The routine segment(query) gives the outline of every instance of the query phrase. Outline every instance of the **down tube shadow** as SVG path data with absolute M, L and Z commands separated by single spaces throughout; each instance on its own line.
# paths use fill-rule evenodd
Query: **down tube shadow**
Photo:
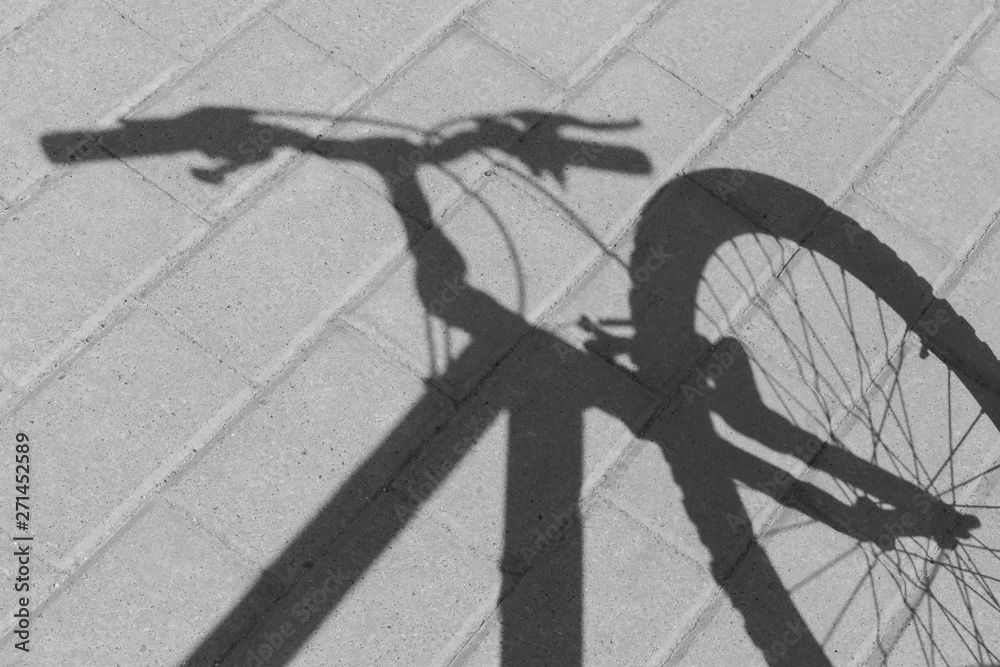
M 702 171 L 668 183 L 648 203 L 635 228 L 630 304 L 633 337 L 614 337 L 592 323 L 583 323 L 593 336 L 583 351 L 573 348 L 466 282 L 466 260 L 431 218 L 429 205 L 412 170 L 399 171 L 400 159 L 442 168 L 460 155 L 498 147 L 535 174 L 564 174 L 569 167 L 646 174 L 650 163 L 643 154 L 622 145 L 573 141 L 560 136 L 561 127 L 578 126 L 601 132 L 631 126 L 523 110 L 456 123 L 458 131 L 419 140 L 385 136 L 357 140 L 317 139 L 257 119 L 257 111 L 235 108 L 203 108 L 175 118 L 124 122 L 101 137 L 106 149 L 84 142 L 85 150 L 71 151 L 83 134 L 72 131 L 43 137 L 42 144 L 53 159 L 89 160 L 199 150 L 223 163 L 216 168 L 192 170 L 193 177 L 216 184 L 241 168 L 269 159 L 277 146 L 290 146 L 331 159 L 361 163 L 381 174 L 406 230 L 415 261 L 418 292 L 426 310 L 469 336 L 469 344 L 432 382 L 448 385 L 480 369 L 498 345 L 522 340 L 525 358 L 508 360 L 517 370 L 490 388 L 492 401 L 470 400 L 461 432 L 446 426 L 417 453 L 437 462 L 433 482 L 418 495 L 406 495 L 404 483 L 381 493 L 409 504 L 407 513 L 366 514 L 366 523 L 348 553 L 336 550 L 346 535 L 329 534 L 329 527 L 359 514 L 359 502 L 381 492 L 373 481 L 409 435 L 408 416 L 274 560 L 274 568 L 316 542 L 335 546 L 248 634 L 245 625 L 274 584 L 266 573 L 188 657 L 187 664 L 288 664 L 408 522 L 501 412 L 510 414 L 502 568 L 508 584 L 500 601 L 502 665 L 577 665 L 583 663 L 581 527 L 571 516 L 560 522 L 559 545 L 542 557 L 531 546 L 537 534 L 577 505 L 585 467 L 582 451 L 582 412 L 594 406 L 660 446 L 676 483 L 683 491 L 685 508 L 711 558 L 712 575 L 742 616 L 747 634 L 771 664 L 831 665 L 818 638 L 806 635 L 781 657 L 770 650 L 776 633 L 803 621 L 787 590 L 743 591 L 730 586 L 736 563 L 751 558 L 774 571 L 753 535 L 736 538 L 722 517 L 746 515 L 736 483 L 758 486 L 775 477 L 776 467 L 724 440 L 711 423 L 712 414 L 777 452 L 794 456 L 885 504 L 848 504 L 805 482 L 793 482 L 774 499 L 863 543 L 881 539 L 880 527 L 898 520 L 915 497 L 927 510 L 908 524 L 908 534 L 925 536 L 952 550 L 979 522 L 912 482 L 891 474 L 831 442 L 804 448 L 792 446 L 816 437 L 765 406 L 747 362 L 741 356 L 698 405 L 681 432 L 648 432 L 620 394 L 610 390 L 608 359 L 626 352 L 635 364 L 634 376 L 646 386 L 658 386 L 663 376 L 682 374 L 717 349 L 737 350 L 735 339 L 707 340 L 695 330 L 696 296 L 705 266 L 721 246 L 743 231 L 719 222 L 718 208 L 670 204 L 707 197 L 720 181 L 740 190 L 730 203 L 759 224 L 754 234 L 795 241 L 850 273 L 914 329 L 924 346 L 952 368 L 995 425 L 1000 425 L 1000 363 L 949 303 L 935 299 L 930 285 L 877 238 L 805 191 L 766 175 L 736 170 Z M 511 590 L 535 569 L 557 560 L 559 575 L 544 582 L 549 607 L 533 611 Z M 447 308 L 431 307 L 455 275 L 462 285 Z M 919 325 L 928 309 L 945 314 L 933 335 Z M 665 264 L 650 276 L 639 273 L 654 255 Z M 430 394 L 416 403 L 409 414 L 422 414 Z M 268 137 L 248 146 L 241 137 Z

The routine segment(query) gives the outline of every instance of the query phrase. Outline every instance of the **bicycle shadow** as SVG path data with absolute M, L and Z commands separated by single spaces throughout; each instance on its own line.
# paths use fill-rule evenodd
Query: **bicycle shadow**
M 585 411 L 596 408 L 659 446 L 682 493 L 684 507 L 711 559 L 705 566 L 743 617 L 746 632 L 770 664 L 831 665 L 786 589 L 748 590 L 733 587 L 733 570 L 750 558 L 776 582 L 780 579 L 752 532 L 733 530 L 732 518 L 750 514 L 737 491 L 738 484 L 761 489 L 779 478 L 789 480 L 773 493 L 774 500 L 855 539 L 890 550 L 903 534 L 929 537 L 948 550 L 978 526 L 978 520 L 907 481 L 794 423 L 765 404 L 742 344 L 734 338 L 707 339 L 694 326 L 704 267 L 734 235 L 750 233 L 793 242 L 841 267 L 877 296 L 957 375 L 994 424 L 1000 427 L 1000 365 L 969 324 L 946 302 L 934 299 L 932 286 L 876 237 L 811 194 L 766 175 L 736 170 L 705 170 L 667 183 L 648 203 L 637 224 L 629 266 L 634 280 L 629 298 L 633 337 L 615 337 L 590 320 L 579 323 L 591 338 L 579 350 L 466 281 L 468 267 L 456 245 L 435 222 L 415 171 L 418 165 L 447 169 L 447 163 L 473 152 L 495 149 L 533 176 L 551 175 L 560 183 L 570 167 L 636 175 L 650 172 L 649 158 L 626 145 L 566 138 L 563 127 L 582 128 L 597 134 L 635 126 L 634 122 L 606 123 L 530 110 L 463 119 L 448 131 L 412 137 L 316 138 L 278 124 L 258 122 L 259 111 L 244 108 L 204 107 L 175 118 L 124 121 L 100 137 L 77 131 L 48 134 L 40 142 L 52 160 L 86 161 L 198 151 L 220 164 L 190 171 L 196 179 L 217 184 L 239 170 L 268 161 L 278 147 L 290 147 L 332 160 L 359 163 L 380 174 L 404 227 L 415 263 L 417 292 L 426 311 L 472 340 L 431 382 L 445 387 L 478 372 L 499 346 L 516 351 L 480 393 L 468 400 L 454 421 L 426 443 L 408 442 L 407 416 L 267 568 L 275 571 L 321 544 L 334 550 L 275 602 L 263 620 L 254 615 L 275 584 L 267 571 L 189 655 L 186 664 L 289 664 L 357 582 L 475 448 L 475 443 L 502 413 L 509 414 L 501 570 L 508 584 L 498 604 L 501 664 L 583 664 L 583 530 L 576 511 L 583 482 L 594 469 L 583 453 Z M 731 356 L 725 373 L 698 388 L 698 399 L 687 403 L 685 418 L 654 427 L 638 417 L 626 394 L 608 389 L 627 374 L 614 360 L 624 353 L 634 362 L 631 379 L 656 390 L 667 377 L 681 380 L 719 349 Z M 713 414 L 741 434 L 858 489 L 871 499 L 851 505 L 728 442 L 712 423 Z M 371 515 L 355 531 L 350 553 L 336 551 L 345 534 L 323 534 L 334 518 L 357 517 L 379 497 L 389 497 L 406 511 Z M 533 582 L 544 591 L 544 610 L 516 594 L 518 583 L 547 563 L 554 576 Z M 415 453 L 390 487 L 372 479 L 401 449 Z M 759 226 L 721 226 L 713 213 L 728 204 Z M 771 648 L 788 626 L 803 628 L 802 636 L 779 657 Z M 326 598 L 302 617 L 295 606 L 320 584 Z M 552 532 L 554 517 L 558 525 L 552 547 L 537 547 L 537 535 Z M 932 332 L 920 323 L 930 309 L 943 314 Z M 408 492 L 420 471 L 435 471 L 416 494 Z M 675 206 L 672 201 L 711 201 L 710 206 Z M 428 393 L 408 414 L 422 414 Z M 681 396 L 682 384 L 674 382 L 674 400 Z

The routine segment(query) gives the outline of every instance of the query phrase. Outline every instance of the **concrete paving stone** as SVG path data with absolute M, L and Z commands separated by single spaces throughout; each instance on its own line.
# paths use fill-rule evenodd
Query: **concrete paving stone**
M 722 597 L 718 609 L 684 652 L 673 657 L 668 665 L 818 665 L 799 652 L 809 634 L 820 644 L 827 659 L 834 665 L 851 665 L 855 654 L 867 645 L 871 635 L 879 626 L 886 607 L 895 602 L 899 594 L 897 583 L 886 571 L 897 555 L 859 546 L 857 542 L 824 524 L 787 510 L 769 529 L 763 544 L 764 554 L 758 549 L 751 552 L 741 564 Z M 749 637 L 746 620 L 739 606 L 752 612 L 751 622 L 759 629 L 763 650 Z M 789 599 L 801 618 L 801 623 L 781 607 Z
M 994 95 L 1000 96 L 1000 30 L 995 23 L 976 43 L 962 66 L 963 71 L 974 76 L 991 89 Z
M 968 501 L 976 506 L 962 510 L 977 515 L 983 526 L 973 531 L 974 538 L 953 551 L 943 551 L 933 585 L 933 595 L 924 597 L 912 613 L 902 609 L 899 620 L 908 619 L 909 623 L 884 663 L 889 667 L 923 664 L 988 664 L 1000 654 L 1000 616 L 997 612 L 996 583 L 1000 575 L 996 554 L 1000 541 L 1000 503 L 1000 496 L 997 492 L 997 475 L 994 471 L 983 480 L 983 487 L 991 487 Z M 970 617 L 970 606 L 975 615 Z
M 944 565 L 936 581 L 940 580 L 934 597 L 924 597 L 903 633 L 890 649 L 886 643 L 874 654 L 880 658 L 888 653 L 881 664 L 891 667 L 909 667 L 913 665 L 955 664 L 960 665 L 994 664 L 1000 650 L 997 640 L 1000 635 L 1000 618 L 995 609 L 995 579 L 981 580 L 976 576 L 962 573 L 969 563 L 961 562 Z M 985 609 L 972 623 L 966 617 L 970 598 Z M 981 602 L 980 596 L 986 597 L 989 602 Z
M 54 0 L 33 0 L 29 2 L 24 2 L 20 0 L 1 0 L 0 5 L 0 39 L 17 30 L 21 29 L 25 22 L 35 16 Z
M 564 664 L 568 644 L 582 631 L 582 665 L 646 665 L 668 642 L 677 640 L 691 608 L 713 584 L 705 573 L 618 510 L 599 501 L 588 507 L 583 517 L 582 563 L 576 560 L 580 543 L 563 543 L 505 599 L 501 610 L 510 626 L 502 638 L 499 618 L 494 617 L 456 663 L 463 666 L 500 664 L 502 643 L 507 642 L 507 657 L 517 656 L 517 664 L 530 665 Z M 582 576 L 582 613 L 573 607 L 580 602 L 574 598 L 581 585 L 574 578 Z
M 824 572 L 806 586 L 819 588 L 816 599 L 829 601 L 799 606 L 811 610 L 807 619 L 832 616 L 840 607 L 829 603 L 832 591 L 847 590 L 843 582 L 855 584 L 854 599 L 862 606 L 850 611 L 845 602 L 843 619 L 834 630 L 819 622 L 816 633 L 843 637 L 843 664 L 850 664 L 855 651 L 886 650 L 893 644 L 898 624 L 906 620 L 907 612 L 900 605 L 900 596 L 925 596 L 917 609 L 925 624 L 935 614 L 934 630 L 921 629 L 921 636 L 955 646 L 959 634 L 969 639 L 966 630 L 978 622 L 987 628 L 996 622 L 996 603 L 987 599 L 983 605 L 971 588 L 983 591 L 981 569 L 994 570 L 995 556 L 979 551 L 977 545 L 995 543 L 996 528 L 989 523 L 991 501 L 968 496 L 984 471 L 995 466 L 997 429 L 983 414 L 984 409 L 996 415 L 997 402 L 982 407 L 961 383 L 960 378 L 932 355 L 923 360 L 918 357 L 919 342 L 914 338 L 908 341 L 899 369 L 886 377 L 855 412 L 858 421 L 844 437 L 820 453 L 814 465 L 830 472 L 814 472 L 805 481 L 858 508 L 865 499 L 871 508 L 865 517 L 870 536 L 855 548 L 855 556 L 864 555 L 871 574 L 864 577 Z M 926 523 L 919 518 L 938 501 L 956 505 L 959 512 L 975 514 L 984 525 L 956 551 L 941 552 L 933 536 L 941 529 L 931 516 Z M 923 585 L 940 553 L 945 563 L 926 592 Z M 839 464 L 841 447 L 859 458 L 857 465 Z M 947 658 L 951 664 L 967 664 L 972 658 L 961 659 L 953 649 Z M 946 616 L 966 627 L 953 637 Z M 904 649 L 913 664 L 936 664 L 935 660 L 915 660 L 912 651 Z M 916 517 L 916 528 L 906 526 L 903 512 Z M 955 567 L 970 572 L 967 587 Z M 964 600 L 952 588 L 965 585 Z M 875 513 L 884 509 L 891 512 L 883 521 Z M 885 472 L 901 481 L 891 483 L 882 477 Z M 803 545 L 820 541 L 814 537 L 802 540 Z M 788 581 L 806 581 L 805 573 Z M 885 583 L 878 585 L 871 577 L 881 577 Z M 780 523 L 768 532 L 781 532 Z M 816 558 L 817 574 L 822 561 Z M 871 463 L 870 470 L 859 462 Z
M 350 296 L 389 258 L 403 251 L 404 235 L 398 213 L 386 201 L 334 165 L 318 157 L 310 157 L 200 253 L 149 296 L 149 304 L 164 313 L 195 338 L 252 375 L 264 373 L 308 327 Z
M 704 362 L 683 391 L 675 395 L 672 406 L 629 447 L 621 463 L 601 485 L 601 493 L 711 572 L 714 562 L 708 539 L 720 549 L 715 568 L 727 572 L 742 554 L 753 533 L 759 535 L 778 505 L 775 501 L 807 469 L 793 453 L 804 448 L 829 439 L 829 425 L 824 423 L 825 416 L 810 400 L 808 389 L 794 386 L 747 352 L 734 353 L 730 338 L 729 356 L 718 350 Z M 724 505 L 721 499 L 731 492 L 731 506 Z
M 47 132 L 62 132 L 87 128 L 130 101 L 134 104 L 179 66 L 181 61 L 168 50 L 150 41 L 148 36 L 105 4 L 96 0 L 70 0 L 15 35 L 0 45 L 0 96 L 4 101 L 0 120 L 0 194 L 11 201 L 53 166 L 38 140 Z M 63 149 L 66 145 L 52 145 L 53 150 Z
M 1000 239 L 994 230 L 993 234 L 984 241 L 981 252 L 967 263 L 959 281 L 947 295 L 948 301 L 955 309 L 965 317 L 975 330 L 976 334 L 988 347 L 995 356 L 1000 350 L 1000 297 L 997 293 L 996 286 L 1000 277 Z M 988 358 L 985 350 L 965 350 L 973 364 L 985 367 L 984 360 Z
M 824 0 L 809 0 L 805 2 L 780 1 L 764 3 L 742 0 L 735 2 L 720 0 L 681 0 L 670 6 L 635 42 L 636 48 L 645 53 L 712 99 L 732 110 L 741 99 L 761 83 L 760 78 L 769 64 L 789 50 L 813 17 L 827 4 Z
M 200 350 L 152 314 L 139 311 L 112 331 L 3 424 L 4 433 L 26 432 L 39 449 L 32 458 L 31 496 L 38 513 L 31 522 L 44 557 L 54 562 L 65 557 L 82 538 L 99 529 L 104 519 L 134 492 L 158 466 L 182 448 L 186 439 L 196 433 L 230 397 L 247 386 L 236 374 Z M 13 506 L 13 487 L 2 490 L 9 505 Z
M 619 229 L 624 215 L 670 175 L 678 162 L 691 152 L 705 132 L 721 118 L 722 112 L 712 103 L 659 67 L 631 51 L 627 51 L 604 69 L 596 79 L 561 111 L 532 131 L 504 162 L 528 178 L 533 185 L 572 210 L 580 223 L 606 244 Z M 587 128 L 585 123 L 609 123 L 621 126 L 612 128 Z
M 758 233 L 755 227 L 688 179 L 677 179 L 665 186 L 651 199 L 636 225 L 612 250 L 614 256 L 606 257 L 546 318 L 545 325 L 579 345 L 591 337 L 577 324 L 583 316 L 597 322 L 608 320 L 628 323 L 635 335 L 625 349 L 604 351 L 598 344 L 594 351 L 630 368 L 646 385 L 668 393 L 707 352 L 707 339 L 715 341 L 731 329 L 738 315 L 790 258 L 794 247 Z M 609 333 L 628 336 L 628 328 L 610 327 Z
M 693 644 L 682 647 L 679 653 L 672 656 L 665 664 L 670 667 L 711 666 L 718 664 L 737 664 L 743 667 L 771 667 L 764 655 L 754 645 L 746 633 L 741 616 L 733 609 L 727 606 L 711 618 L 710 625 L 692 638 Z M 779 637 L 784 628 L 777 629 Z
M 804 521 L 801 512 L 787 511 L 767 532 L 765 547 L 789 588 L 794 588 L 797 604 L 817 636 L 824 636 L 824 647 L 835 664 L 854 664 L 853 655 L 865 656 L 874 646 L 891 647 L 898 624 L 908 616 L 901 599 L 920 595 L 940 550 L 926 523 L 915 531 L 906 528 L 906 513 L 919 519 L 936 497 L 949 504 L 957 500 L 946 488 L 973 479 L 995 459 L 996 429 L 983 419 L 980 407 L 963 388 L 950 387 L 943 364 L 933 359 L 922 360 L 912 356 L 899 374 L 882 380 L 891 391 L 873 392 L 856 425 L 836 444 L 827 446 L 813 463 L 824 471 L 812 473 L 804 480 L 847 505 L 863 509 L 864 514 L 847 520 L 866 526 L 867 538 L 853 537 L 835 522 Z M 986 562 L 976 550 L 964 547 L 943 554 L 952 565 Z M 976 624 L 963 603 L 949 607 L 954 621 Z M 948 593 L 945 579 L 933 578 L 927 598 L 941 601 L 940 595 Z M 995 605 L 987 603 L 973 615 L 982 618 L 995 615 Z M 839 455 L 844 449 L 858 457 L 852 465 Z M 883 477 L 887 473 L 909 484 L 891 483 Z M 959 507 L 959 511 L 980 514 L 978 510 Z M 996 532 L 995 527 L 988 527 L 985 539 Z M 935 664 L 916 660 L 909 664 Z M 982 540 L 982 530 L 972 533 Z
M 651 440 L 658 431 L 654 430 L 651 434 L 631 445 L 622 466 L 614 471 L 602 486 L 601 494 L 630 515 L 659 534 L 662 538 L 692 560 L 700 564 L 704 574 L 710 572 L 711 556 L 701 543 L 695 527 L 687 517 L 683 504 L 683 493 L 671 476 L 671 465 L 665 460 L 661 446 Z M 759 515 L 761 507 L 754 505 L 752 509 Z M 710 479 L 710 471 L 705 471 L 705 478 Z M 759 519 L 751 515 L 750 519 L 760 523 Z
M 635 21 L 646 3 L 641 0 L 630 0 L 624 3 L 606 2 L 582 2 L 578 0 L 561 0 L 555 3 L 535 2 L 516 2 L 512 0 L 488 0 L 475 8 L 468 18 L 472 24 L 545 75 L 560 82 L 568 81 L 580 67 L 602 51 L 610 48 L 613 41 L 630 22 Z
M 842 80 L 806 58 L 798 57 L 773 86 L 763 92 L 742 118 L 695 164 L 695 168 L 739 168 L 771 175 L 801 188 L 826 202 L 839 193 L 860 166 L 860 160 L 890 123 L 891 114 L 869 99 L 859 94 Z M 784 199 L 761 201 L 762 197 L 773 196 L 773 192 L 743 187 L 726 193 L 724 197 L 765 227 L 777 230 L 787 225 L 804 230 L 817 214 L 814 200 L 804 201 L 793 193 Z M 705 182 L 706 187 L 713 188 L 716 184 Z
M 344 328 L 336 328 L 329 339 L 271 393 L 224 439 L 170 488 L 168 497 L 258 563 L 284 583 L 295 580 L 325 549 L 351 518 L 387 483 L 388 477 L 447 413 L 445 402 L 429 393 L 425 385 Z M 311 533 L 298 543 L 297 553 L 282 552 L 303 529 Z
M 50 188 L 27 201 L 24 205 L 7 213 L 0 223 L 5 242 L 0 251 L 0 299 L 5 305 L 0 316 L 0 356 L 3 360 L 0 406 L 45 367 L 56 361 L 52 356 L 97 331 L 97 319 L 105 319 L 122 296 L 153 277 L 148 275 L 207 226 L 193 215 L 119 162 L 111 161 L 96 167 L 72 169 Z
M 901 223 L 912 226 L 928 237 L 949 257 L 958 257 L 964 250 L 969 236 L 975 234 L 984 217 L 994 210 L 1000 185 L 1000 167 L 994 158 L 1000 150 L 1000 102 L 959 74 L 947 81 L 928 108 L 904 133 L 901 138 L 880 163 L 875 166 L 858 189 Z
M 861 422 L 841 439 L 849 449 L 862 458 L 878 460 L 883 466 L 948 503 L 960 502 L 970 483 L 997 458 L 998 430 L 983 413 L 996 413 L 998 398 L 988 405 L 981 405 L 963 384 L 963 378 L 932 354 L 923 359 L 919 357 L 920 342 L 914 334 L 908 334 L 901 359 L 894 360 L 892 370 L 856 412 Z M 951 490 L 957 486 L 957 495 Z
M 439 220 L 444 211 L 458 200 L 490 167 L 490 149 L 503 150 L 516 142 L 527 128 L 550 106 L 554 88 L 541 77 L 486 41 L 474 31 L 460 24 L 394 80 L 358 114 L 365 122 L 345 124 L 335 130 L 334 138 L 360 142 L 379 137 L 399 137 L 415 143 L 397 156 L 381 157 L 371 166 L 351 165 L 351 173 L 392 199 L 390 183 L 407 182 L 415 172 L 423 201 L 412 193 L 401 190 L 395 198 L 398 207 L 417 218 Z M 425 145 L 423 132 L 440 132 L 440 144 Z M 492 122 L 511 112 L 523 116 L 503 123 Z
M 754 349 L 814 387 L 830 406 L 848 407 L 858 398 L 886 364 L 902 339 L 907 322 L 887 305 L 887 296 L 877 294 L 838 264 L 817 252 L 803 249 L 782 273 L 765 298 L 763 307 L 755 308 L 739 333 Z M 823 234 L 840 235 L 839 230 L 822 230 Z
M 384 495 L 355 524 L 344 539 L 312 568 L 311 574 L 281 600 L 223 664 L 232 667 L 277 661 L 297 667 L 345 665 L 418 665 L 443 664 L 455 649 L 453 635 L 461 642 L 490 610 L 500 592 L 500 578 L 486 561 L 461 544 L 434 522 L 417 517 L 399 532 L 390 497 Z M 292 656 L 289 649 L 302 642 L 301 649 Z
M 509 573 L 521 573 L 531 566 L 541 548 L 534 546 L 539 530 L 543 534 L 569 519 L 571 528 L 581 492 L 585 493 L 598 481 L 629 439 L 629 429 L 637 429 L 650 415 L 658 402 L 624 374 L 593 356 L 554 346 L 551 336 L 536 332 L 519 344 L 468 406 L 407 465 L 392 485 L 406 497 L 409 510 L 427 510 L 442 518 L 463 539 L 497 563 L 502 560 L 505 540 L 512 558 L 503 566 Z M 509 526 L 503 517 L 513 515 Z
M 298 32 L 332 53 L 337 60 L 347 65 L 370 82 L 376 82 L 409 57 L 437 31 L 457 17 L 470 3 L 466 0 L 422 0 L 418 2 L 372 2 L 368 0 L 354 0 L 332 4 L 315 0 L 296 0 L 279 6 L 275 13 Z
M 865 197 L 852 192 L 838 204 L 837 210 L 864 230 L 872 233 L 876 238 L 892 248 L 903 262 L 907 263 L 923 278 L 933 285 L 937 282 L 948 267 L 949 258 L 933 245 L 932 240 L 915 229 L 901 224 Z M 845 238 L 853 233 L 845 228 Z
M 129 117 L 123 131 L 105 133 L 103 144 L 174 197 L 211 218 L 216 216 L 298 153 L 298 148 L 308 142 L 328 120 L 297 117 L 293 114 L 325 114 L 359 94 L 364 84 L 361 79 L 273 17 L 266 16 L 231 41 L 176 88 Z M 220 182 L 212 182 L 211 174 L 199 177 L 195 170 L 209 170 L 228 160 L 241 167 L 235 172 L 224 176 Z M 172 125 L 142 125 L 142 121 L 177 119 Z
M 897 112 L 901 112 L 926 79 L 950 51 L 983 10 L 983 0 L 960 0 L 943 4 L 932 0 L 905 0 L 898 2 L 887 0 L 860 0 L 847 4 L 804 49 L 805 53 L 817 59 L 853 84 L 883 100 Z
M 462 292 L 447 286 L 468 284 L 488 294 L 511 313 L 519 313 L 530 322 L 594 255 L 594 243 L 575 231 L 564 214 L 499 177 L 487 181 L 480 190 L 457 205 L 444 221 L 444 233 L 461 255 L 455 258 L 439 239 L 431 237 L 414 251 L 422 265 L 432 266 L 444 285 L 438 299 L 423 305 L 415 280 L 418 261 L 411 256 L 350 314 L 349 320 L 403 353 L 427 378 L 472 347 L 475 358 L 467 356 L 461 370 L 451 368 L 445 390 L 459 397 L 467 393 L 522 334 L 525 327 L 513 328 L 494 320 L 494 314 L 483 309 L 474 315 L 481 323 L 480 331 L 490 331 L 490 345 L 475 345 L 471 333 L 445 325 L 451 309 L 463 309 Z M 429 308 L 435 316 L 430 324 L 432 340 L 428 341 Z
M 20 664 L 81 666 L 88 665 L 178 665 L 223 616 L 252 580 L 254 572 L 238 560 L 233 552 L 169 507 L 157 502 L 87 568 L 37 619 L 32 636 L 30 659 Z M 227 640 L 232 641 L 254 621 L 252 613 L 240 619 L 242 627 L 232 627 Z M 254 599 L 253 611 L 260 613 L 269 599 Z M 225 647 L 222 641 L 216 648 L 220 653 Z
M 766 350 L 756 349 L 747 339 L 739 339 L 748 357 L 761 403 L 793 425 L 811 434 L 823 442 L 829 441 L 833 433 L 838 430 L 850 412 L 850 408 L 824 394 L 816 385 L 815 373 L 806 373 L 801 367 L 791 371 L 785 365 L 768 356 Z M 720 354 L 717 350 L 705 363 L 705 376 L 710 377 L 709 373 L 717 372 L 707 366 L 719 359 Z M 703 379 L 697 375 L 686 382 L 700 388 L 704 387 Z
M 258 12 L 267 4 L 266 0 L 259 0 L 249 3 L 226 0 L 216 0 L 210 3 L 192 3 L 186 6 L 176 3 L 169 7 L 149 0 L 110 0 L 110 4 L 126 14 L 130 20 L 157 38 L 187 60 L 194 60 L 211 48 L 232 29 Z

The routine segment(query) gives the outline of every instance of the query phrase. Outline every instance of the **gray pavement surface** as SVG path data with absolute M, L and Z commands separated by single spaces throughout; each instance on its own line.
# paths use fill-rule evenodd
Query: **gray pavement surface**
M 995 0 L 552 0 L 281 1 L 0 0 L 0 419 L 7 518 L 0 521 L 0 665 L 601 666 L 1000 666 L 1000 64 L 1000 21 Z

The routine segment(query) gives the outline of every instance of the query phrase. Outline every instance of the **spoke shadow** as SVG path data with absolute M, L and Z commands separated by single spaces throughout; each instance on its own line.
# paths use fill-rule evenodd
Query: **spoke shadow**
M 942 549 L 954 550 L 980 523 L 922 487 L 856 455 L 825 433 L 822 439 L 765 404 L 742 342 L 726 335 L 711 341 L 697 332 L 694 317 L 705 265 L 740 231 L 719 223 L 714 211 L 727 204 L 755 223 L 754 234 L 795 243 L 835 264 L 863 284 L 903 320 L 923 344 L 953 370 L 993 424 L 1000 426 L 1000 363 L 967 322 L 945 301 L 935 299 L 931 285 L 876 237 L 811 194 L 766 175 L 738 170 L 704 170 L 667 183 L 648 203 L 635 227 L 634 248 L 628 262 L 633 280 L 629 301 L 634 336 L 613 336 L 600 321 L 580 320 L 587 343 L 577 349 L 465 280 L 469 268 L 454 242 L 436 225 L 415 171 L 421 165 L 448 171 L 448 163 L 471 153 L 500 152 L 515 167 L 562 182 L 568 168 L 594 169 L 621 174 L 648 174 L 652 168 L 646 155 L 623 144 L 567 138 L 566 127 L 601 135 L 636 126 L 635 121 L 602 122 L 529 110 L 461 119 L 430 131 L 390 125 L 376 119 L 339 119 L 376 125 L 381 133 L 359 138 L 315 137 L 261 117 L 281 114 L 242 108 L 204 107 L 174 118 L 127 120 L 102 132 L 71 131 L 46 135 L 40 142 L 51 159 L 78 162 L 195 151 L 215 161 L 215 167 L 190 169 L 194 178 L 217 185 L 239 170 L 271 160 L 278 148 L 290 147 L 334 161 L 359 163 L 380 175 L 403 223 L 416 267 L 416 287 L 425 310 L 471 340 L 430 383 L 454 387 L 471 374 L 485 374 L 498 346 L 514 347 L 512 332 L 521 340 L 494 380 L 466 403 L 456 420 L 423 444 L 411 442 L 407 415 L 273 562 L 273 570 L 320 542 L 333 550 L 295 586 L 286 590 L 260 625 L 247 629 L 259 600 L 269 596 L 274 584 L 267 571 L 188 657 L 186 664 L 288 664 L 460 463 L 501 413 L 509 414 L 503 547 L 499 565 L 507 583 L 499 603 L 501 664 L 583 664 L 583 529 L 578 513 L 582 481 L 593 471 L 583 455 L 583 412 L 595 407 L 659 446 L 682 493 L 684 507 L 712 561 L 707 566 L 742 617 L 747 633 L 769 664 L 832 665 L 784 587 L 739 588 L 731 584 L 738 564 L 752 560 L 767 582 L 780 579 L 753 532 L 734 531 L 732 518 L 749 515 L 737 486 L 772 487 L 775 501 L 856 540 L 891 552 L 903 536 L 931 537 Z M 699 387 L 697 399 L 686 402 L 683 419 L 669 419 L 651 429 L 613 384 L 624 371 L 614 363 L 623 354 L 632 359 L 634 380 L 655 390 L 666 377 L 681 377 L 720 350 L 730 361 L 724 374 Z M 712 422 L 713 414 L 737 432 L 858 490 L 858 502 L 848 503 L 727 441 Z M 408 493 L 406 467 L 391 488 L 373 479 L 400 450 L 414 450 L 427 474 L 418 492 Z M 402 498 L 405 512 L 366 513 L 364 527 L 325 536 L 325 527 L 360 514 L 358 498 Z M 776 655 L 773 646 L 790 627 L 797 629 L 796 641 Z M 518 584 L 545 567 L 551 576 L 531 579 L 534 593 L 518 594 Z M 409 413 L 422 415 L 434 397 L 428 394 Z M 321 601 L 301 602 L 318 587 L 324 591 Z M 936 313 L 934 330 L 922 325 L 928 312 Z M 538 547 L 538 536 L 552 533 L 551 546 Z M 350 550 L 337 546 L 353 530 Z M 580 220 L 577 229 L 599 243 Z M 698 200 L 711 205 L 671 205 Z

